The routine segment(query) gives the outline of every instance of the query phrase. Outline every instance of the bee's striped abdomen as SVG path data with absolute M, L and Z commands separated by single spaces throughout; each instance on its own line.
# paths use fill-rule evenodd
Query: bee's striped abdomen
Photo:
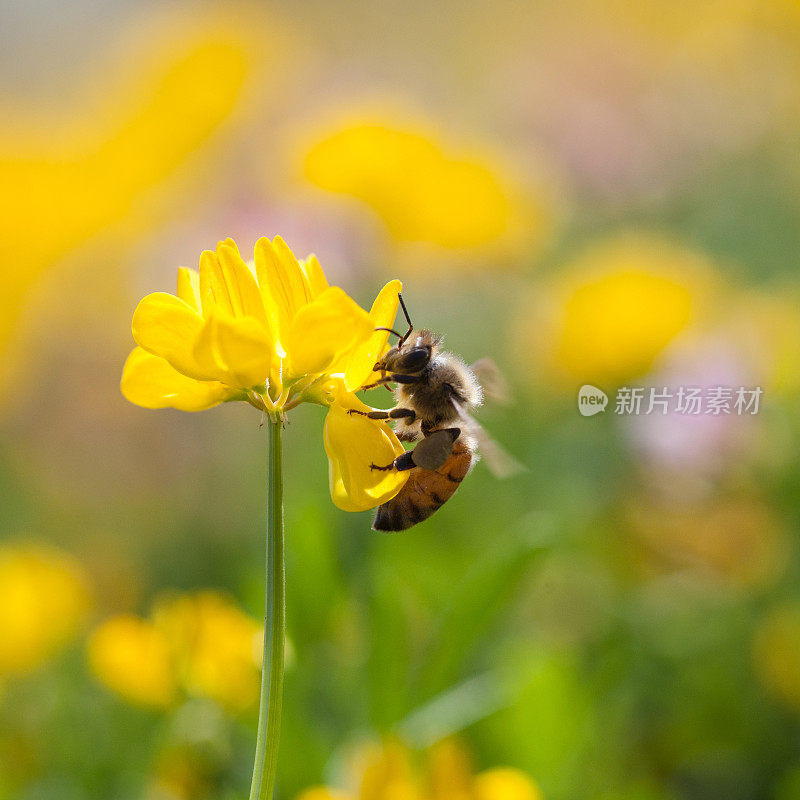
M 459 439 L 454 444 L 452 453 L 441 467 L 436 470 L 426 470 L 418 467 L 412 470 L 406 483 L 396 496 L 379 507 L 373 525 L 373 530 L 384 531 L 395 531 L 404 530 L 428 518 L 451 497 L 469 471 L 472 461 L 472 451 L 464 441 Z

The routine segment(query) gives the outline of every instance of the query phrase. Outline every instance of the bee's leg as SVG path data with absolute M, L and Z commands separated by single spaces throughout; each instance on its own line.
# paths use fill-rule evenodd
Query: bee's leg
M 384 466 L 380 466 L 373 463 L 370 464 L 370 470 L 387 471 L 394 469 L 398 471 L 406 471 L 418 466 L 414 463 L 413 456 L 413 449 L 412 451 L 408 451 L 394 460 L 391 464 Z
M 370 419 L 379 420 L 407 418 L 407 424 L 411 424 L 416 419 L 416 412 L 412 409 L 400 408 L 396 408 L 389 411 L 378 411 L 366 412 L 356 409 L 348 409 L 347 413 L 365 416 Z
M 406 452 L 387 466 L 369 465 L 372 470 L 388 471 L 392 469 L 399 471 L 409 470 L 416 467 L 428 470 L 435 470 L 442 466 L 452 454 L 453 445 L 461 432 L 459 428 L 449 428 L 433 431 L 412 450 Z
M 380 385 L 386 385 L 388 382 L 388 377 L 386 369 L 382 362 L 378 361 L 373 367 L 373 372 L 380 372 L 380 377 L 375 382 L 361 387 L 362 390 L 373 388 Z
M 393 382 L 397 383 L 408 384 L 419 382 L 419 377 L 415 375 L 411 375 L 399 373 L 392 373 L 370 384 L 362 386 L 361 389 L 365 390 L 377 387 L 377 386 Z

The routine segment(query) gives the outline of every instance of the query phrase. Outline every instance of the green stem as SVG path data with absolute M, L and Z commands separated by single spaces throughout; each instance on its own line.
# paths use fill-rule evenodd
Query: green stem
M 281 421 L 269 423 L 269 492 L 267 529 L 266 608 L 262 675 L 258 730 L 250 800 L 272 800 L 275 784 L 283 686 L 285 625 L 285 586 L 282 466 Z

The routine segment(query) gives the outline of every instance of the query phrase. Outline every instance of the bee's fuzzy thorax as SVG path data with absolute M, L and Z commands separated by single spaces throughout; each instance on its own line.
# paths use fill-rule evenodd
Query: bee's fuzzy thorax
M 480 405 L 483 399 L 483 394 L 479 383 L 469 368 L 457 355 L 444 351 L 435 352 L 432 359 L 420 374 L 421 381 L 398 386 L 396 393 L 397 402 L 414 410 L 420 420 L 432 425 L 437 425 L 456 422 L 460 417 L 459 407 L 466 411 Z

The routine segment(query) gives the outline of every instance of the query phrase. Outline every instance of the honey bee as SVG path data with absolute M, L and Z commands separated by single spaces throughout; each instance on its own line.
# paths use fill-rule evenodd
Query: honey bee
M 416 442 L 415 446 L 387 465 L 370 464 L 372 470 L 411 471 L 408 480 L 396 496 L 378 507 L 372 528 L 379 531 L 405 530 L 428 518 L 450 498 L 476 462 L 479 449 L 495 473 L 505 477 L 521 467 L 494 442 L 469 413 L 481 405 L 486 394 L 500 400 L 504 393 L 501 376 L 491 360 L 485 358 L 469 367 L 460 357 L 441 349 L 442 337 L 427 330 L 415 330 L 401 296 L 400 303 L 409 327 L 404 336 L 388 328 L 399 340 L 372 369 L 380 376 L 364 389 L 393 384 L 396 404 L 391 410 L 366 412 L 355 409 L 348 411 L 374 419 L 394 421 L 397 435 L 401 441 Z

